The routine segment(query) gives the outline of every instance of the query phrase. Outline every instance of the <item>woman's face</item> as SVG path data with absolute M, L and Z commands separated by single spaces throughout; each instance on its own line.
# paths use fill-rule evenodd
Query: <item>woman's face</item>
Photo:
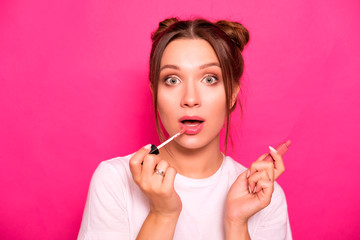
M 194 149 L 203 147 L 213 141 L 218 141 L 220 131 L 226 118 L 226 97 L 221 70 L 217 57 L 212 47 L 207 41 L 200 39 L 179 39 L 173 41 L 166 47 L 161 60 L 159 85 L 158 88 L 158 109 L 161 120 L 167 132 L 172 135 L 180 131 L 182 127 L 186 127 L 186 132 L 174 141 L 182 146 L 189 149 Z

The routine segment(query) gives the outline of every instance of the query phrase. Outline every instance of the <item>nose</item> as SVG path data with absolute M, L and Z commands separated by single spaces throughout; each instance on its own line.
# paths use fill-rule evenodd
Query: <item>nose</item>
M 193 107 L 197 107 L 201 106 L 201 98 L 199 94 L 199 92 L 197 88 L 196 83 L 190 82 L 186 82 L 188 83 L 184 84 L 183 92 L 181 102 L 181 106 L 184 107 L 192 108 Z

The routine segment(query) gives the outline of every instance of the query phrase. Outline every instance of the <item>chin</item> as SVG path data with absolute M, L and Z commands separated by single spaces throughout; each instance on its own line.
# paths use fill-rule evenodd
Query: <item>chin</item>
M 220 135 L 216 135 L 215 137 L 196 135 L 184 135 L 176 141 L 180 146 L 184 148 L 193 150 L 198 149 L 205 147 L 217 139 L 218 142 L 218 136 Z

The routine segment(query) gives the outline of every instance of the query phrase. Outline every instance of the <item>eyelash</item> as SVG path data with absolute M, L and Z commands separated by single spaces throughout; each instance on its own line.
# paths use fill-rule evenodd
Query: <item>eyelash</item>
M 213 74 L 208 74 L 210 75 L 206 75 L 202 80 L 202 81 L 209 77 L 213 78 L 215 81 L 212 83 L 204 83 L 208 85 L 213 85 L 217 84 L 218 80 L 218 77 L 217 76 Z
M 169 81 L 171 79 L 176 79 L 179 83 L 180 81 L 177 77 L 171 76 L 167 76 L 166 78 L 165 76 L 164 83 L 169 86 L 176 85 L 174 84 L 170 84 Z
M 176 77 L 172 76 L 168 76 L 164 78 L 164 83 L 169 86 L 177 85 L 181 80 Z M 212 83 L 204 83 L 207 85 L 213 85 L 217 84 L 218 80 L 218 79 L 217 75 L 213 74 L 209 74 L 204 76 L 201 81 L 203 82 L 206 78 L 210 77 L 214 79 L 214 82 Z M 171 81 L 169 80 L 173 79 L 177 80 L 177 84 L 171 84 L 169 81 Z

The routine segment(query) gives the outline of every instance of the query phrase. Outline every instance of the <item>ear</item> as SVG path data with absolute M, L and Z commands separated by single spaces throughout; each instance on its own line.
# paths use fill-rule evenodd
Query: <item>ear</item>
M 238 94 L 240 90 L 240 84 L 237 84 L 234 88 L 232 99 L 231 106 L 231 108 L 233 108 L 236 102 Z

